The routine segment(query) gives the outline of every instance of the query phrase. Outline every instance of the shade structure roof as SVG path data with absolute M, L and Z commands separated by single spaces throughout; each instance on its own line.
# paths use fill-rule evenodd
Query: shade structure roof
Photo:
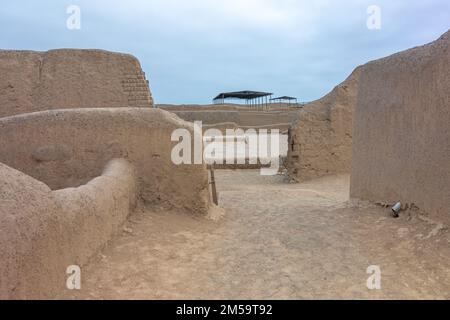
M 214 98 L 213 100 L 225 99 L 229 98 L 242 99 L 252 99 L 269 96 L 273 94 L 272 93 L 253 91 L 245 90 L 247 91 L 229 92 L 221 93 Z
M 296 100 L 296 98 L 295 97 L 283 96 L 281 97 L 280 97 L 269 99 L 272 100 Z

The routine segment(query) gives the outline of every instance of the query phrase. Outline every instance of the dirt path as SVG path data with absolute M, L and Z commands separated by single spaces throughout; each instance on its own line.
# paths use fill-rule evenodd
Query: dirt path
M 253 299 L 336 298 L 450 298 L 450 237 L 447 229 L 417 214 L 409 217 L 403 215 L 398 219 L 389 218 L 388 210 L 372 206 L 351 205 L 348 201 L 348 176 L 331 177 L 301 184 L 284 184 L 281 177 L 259 177 L 259 171 L 247 170 L 243 171 L 217 171 L 216 176 L 219 186 L 220 205 L 227 210 L 226 216 L 217 222 L 174 212 L 150 212 L 143 210 L 131 218 L 122 235 L 116 237 L 102 253 L 82 270 L 82 290 L 77 293 L 67 292 L 61 298 L 144 299 Z M 381 290 L 368 290 L 366 269 L 371 265 L 378 265 L 381 270 Z

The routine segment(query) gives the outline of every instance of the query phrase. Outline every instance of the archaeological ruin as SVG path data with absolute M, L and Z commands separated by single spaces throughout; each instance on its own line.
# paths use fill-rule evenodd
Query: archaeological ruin
M 342 298 L 427 297 L 450 298 L 448 270 L 450 266 L 448 227 L 450 217 L 450 31 L 432 43 L 358 66 L 350 76 L 323 98 L 304 105 L 268 105 L 263 109 L 250 109 L 244 105 L 159 105 L 154 103 L 149 84 L 138 60 L 131 55 L 100 50 L 62 49 L 45 52 L 0 50 L 0 299 L 112 299 L 123 298 L 214 299 L 235 298 L 270 299 L 335 297 Z M 205 129 L 278 129 L 286 138 L 286 154 L 282 156 L 283 167 L 275 177 L 261 177 L 244 165 L 237 170 L 216 170 L 215 182 L 211 177 L 214 168 L 205 164 L 174 164 L 170 156 L 175 142 L 171 140 L 172 131 L 182 128 L 194 133 L 194 121 L 202 121 Z M 365 283 L 367 265 L 382 263 L 386 270 L 385 291 L 373 293 L 353 283 Z M 67 266 L 80 266 L 85 274 L 82 291 L 67 292 Z M 403 212 L 398 220 L 391 218 L 389 208 L 400 201 Z M 217 182 L 219 207 L 213 203 L 213 188 Z M 399 266 L 411 272 L 398 275 Z
M 0 120 L 1 204 L 0 287 L 0 298 L 48 298 L 64 285 L 65 274 L 60 272 L 67 263 L 84 265 L 91 256 L 105 245 L 132 212 L 138 201 L 191 212 L 195 214 L 206 215 L 210 206 L 207 171 L 205 165 L 175 166 L 170 159 L 172 143 L 170 139 L 171 131 L 181 127 L 192 131 L 193 125 L 167 112 L 153 108 L 151 94 L 138 61 L 132 56 L 94 50 L 56 50 L 45 53 L 4 51 L 0 53 L 0 67 L 2 71 Z

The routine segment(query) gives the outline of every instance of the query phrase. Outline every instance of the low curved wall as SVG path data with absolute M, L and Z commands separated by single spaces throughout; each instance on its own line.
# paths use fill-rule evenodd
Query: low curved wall
M 83 266 L 93 254 L 103 246 L 119 228 L 133 209 L 137 199 L 136 173 L 132 165 L 124 159 L 114 159 L 108 163 L 102 175 L 79 187 L 55 191 L 51 191 L 46 185 L 12 168 L 0 163 L 0 240 L 0 299 L 36 299 L 49 298 L 66 289 L 67 267 L 71 265 Z
M 184 128 L 193 131 L 193 125 L 180 119 L 175 115 L 159 109 L 139 108 L 99 108 L 95 109 L 73 109 L 45 111 L 9 117 L 0 119 L 0 161 L 45 183 L 53 190 L 69 187 L 76 187 L 86 183 L 100 174 L 108 161 L 115 158 L 125 158 L 135 166 L 138 174 L 138 193 L 145 202 L 170 208 L 183 209 L 191 212 L 205 214 L 209 208 L 208 174 L 205 165 L 174 165 L 171 160 L 171 151 L 176 142 L 171 142 L 171 134 L 175 129 Z

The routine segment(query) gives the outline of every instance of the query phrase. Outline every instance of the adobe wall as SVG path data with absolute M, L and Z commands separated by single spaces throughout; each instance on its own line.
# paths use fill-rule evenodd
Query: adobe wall
M 124 158 L 134 165 L 137 171 L 139 196 L 147 203 L 160 205 L 170 208 L 186 210 L 194 213 L 205 214 L 209 208 L 208 174 L 205 165 L 174 165 L 171 159 L 172 147 L 177 143 L 171 141 L 171 135 L 174 129 L 183 128 L 193 131 L 193 125 L 180 119 L 175 115 L 159 109 L 141 108 L 95 108 L 93 109 L 73 109 L 45 111 L 4 118 L 0 118 L 0 162 L 21 171 L 46 184 L 53 190 L 70 187 L 77 187 L 100 175 L 106 163 L 113 158 Z
M 290 178 L 297 181 L 301 181 L 316 178 L 327 175 L 342 173 L 349 173 L 351 169 L 352 147 L 353 114 L 356 106 L 360 71 L 358 67 L 344 82 L 337 86 L 327 95 L 321 99 L 305 105 L 300 112 L 297 119 L 290 128 L 287 167 Z
M 226 104 L 202 104 L 204 105 L 196 104 L 182 104 L 178 105 L 170 104 L 156 104 L 156 107 L 172 112 L 177 111 L 212 111 L 216 110 L 223 111 L 251 111 L 256 112 L 264 110 L 252 108 L 251 106 L 242 104 L 234 104 L 228 103 Z M 302 104 L 296 105 L 288 105 L 284 103 L 269 103 L 265 111 L 293 111 L 297 110 Z
M 87 263 L 89 258 L 103 246 L 120 227 L 134 207 L 137 199 L 137 179 L 133 166 L 124 159 L 114 159 L 108 163 L 102 175 L 94 179 L 87 184 L 76 188 L 52 191 L 44 184 L 12 168 L 0 163 L 0 242 L 0 299 L 49 299 L 66 289 L 67 267 L 73 265 L 82 266 Z
M 351 182 L 351 197 L 389 204 L 400 201 L 404 204 L 414 204 L 425 211 L 434 214 L 449 217 L 450 199 L 450 31 L 435 42 L 369 63 L 364 66 L 360 81 L 359 98 L 355 118 L 353 149 L 353 160 Z
M 0 50 L 0 118 L 13 115 L 45 110 L 68 108 L 101 107 L 153 107 L 153 102 L 147 81 L 138 60 L 131 55 L 97 50 L 59 49 L 45 52 L 23 51 L 8 51 Z
M 240 127 L 258 127 L 271 126 L 279 124 L 284 124 L 284 125 L 292 123 L 298 115 L 299 110 L 293 111 L 277 111 L 265 112 L 257 111 L 215 110 L 194 110 L 189 111 L 171 111 L 178 115 L 181 118 L 187 121 L 193 122 L 194 121 L 201 121 L 206 125 L 233 123 Z
M 232 130 L 241 129 L 245 131 L 248 130 L 256 130 L 256 131 L 264 129 L 268 130 L 279 130 L 280 133 L 287 133 L 292 123 L 276 123 L 268 125 L 248 126 L 239 125 L 233 122 L 224 122 L 226 123 L 221 123 L 202 125 L 203 131 L 204 132 L 209 129 L 216 129 L 220 131 L 226 136 L 226 130 L 228 129 Z
M 213 124 L 217 123 L 230 122 L 239 123 L 239 111 L 219 110 L 215 110 L 213 111 L 170 111 L 176 114 L 181 118 L 186 121 L 192 122 L 197 121 L 201 121 L 205 124 Z

